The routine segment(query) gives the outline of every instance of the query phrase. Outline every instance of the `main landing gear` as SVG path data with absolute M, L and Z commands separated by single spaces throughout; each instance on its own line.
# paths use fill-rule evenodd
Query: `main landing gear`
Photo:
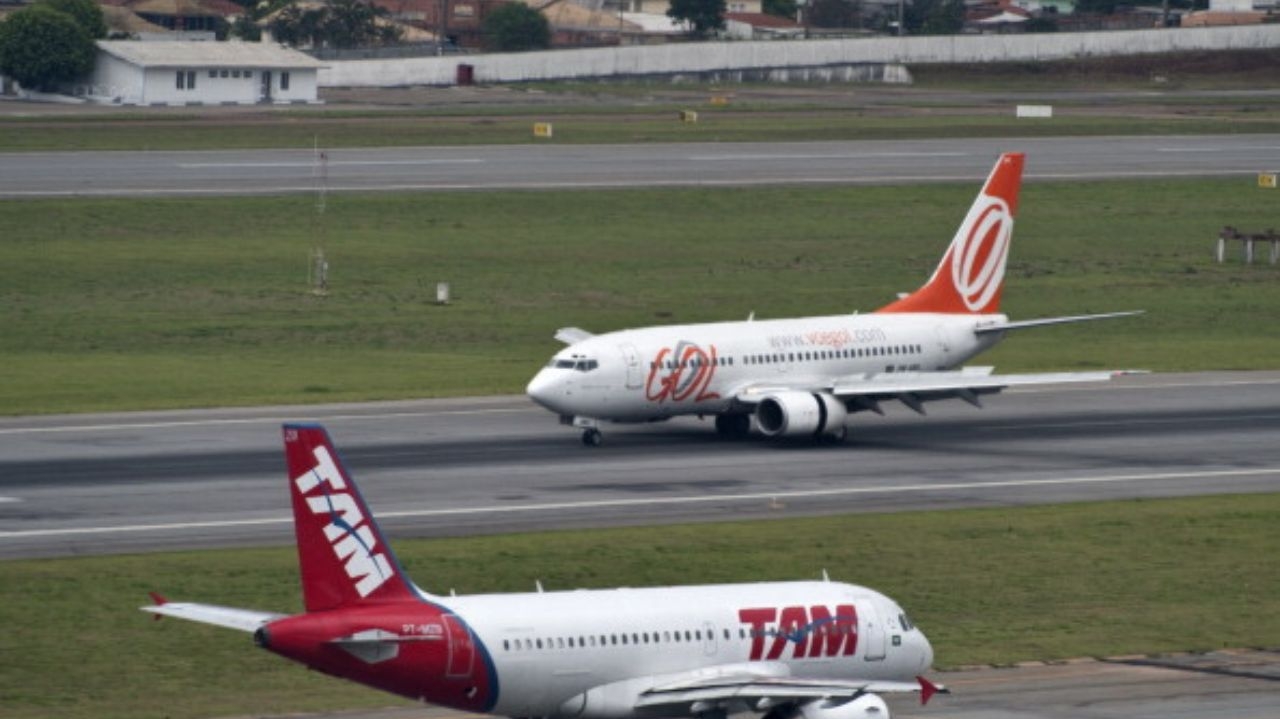
M 598 428 L 592 427 L 583 431 L 581 440 L 584 446 L 593 447 L 597 447 L 601 445 L 603 440 L 602 434 Z

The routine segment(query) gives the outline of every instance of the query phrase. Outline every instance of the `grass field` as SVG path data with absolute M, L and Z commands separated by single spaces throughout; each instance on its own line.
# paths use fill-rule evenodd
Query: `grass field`
M 1004 113 L 934 110 L 935 116 L 910 117 L 886 116 L 859 110 L 827 110 L 808 107 L 716 108 L 705 104 L 705 96 L 691 106 L 700 113 L 697 124 L 679 122 L 678 113 L 691 105 L 664 104 L 636 109 L 526 108 L 490 108 L 481 113 L 456 117 L 456 111 L 360 112 L 301 111 L 266 118 L 204 117 L 113 117 L 93 116 L 38 120 L 0 119 L 0 151 L 75 150 L 182 150 L 275 148 L 428 146 L 531 143 L 533 122 L 553 121 L 555 134 L 551 144 L 678 142 L 758 142 L 802 138 L 807 141 L 933 138 L 938 137 L 1017 137 L 1280 132 L 1280 122 L 1275 113 L 1232 108 L 1155 117 L 1077 112 L 1060 108 L 1054 120 L 1030 122 L 1015 120 L 1011 104 Z
M 867 311 L 924 282 L 975 193 L 975 183 L 913 187 L 732 189 L 347 195 L 332 197 L 321 221 L 310 197 L 211 199 L 11 201 L 0 203 L 0 303 L 1 410 L 5 414 L 395 398 L 516 392 L 558 346 L 551 337 L 556 327 L 575 325 L 598 331 L 658 323 Z M 1024 191 L 1003 309 L 1016 318 L 1143 308 L 1144 318 L 1018 333 L 984 358 L 1005 370 L 1141 367 L 1157 370 L 1252 369 L 1280 367 L 1280 334 L 1270 330 L 1280 298 L 1279 267 L 1210 260 L 1215 236 L 1225 223 L 1253 232 L 1274 225 L 1280 196 L 1243 179 L 1029 184 Z M 329 296 L 307 293 L 308 255 L 322 244 L 331 265 Z M 444 307 L 433 304 L 437 281 L 451 282 L 455 302 Z
M 1280 616 L 1274 610 L 1280 577 L 1263 559 L 1280 553 L 1280 494 L 1036 507 L 794 519 L 761 522 L 645 528 L 392 543 L 409 572 L 428 590 L 442 592 L 530 591 L 536 578 L 549 589 L 816 578 L 826 568 L 834 579 L 873 586 L 900 601 L 933 641 L 939 666 L 1039 659 L 1280 645 Z M 0 667 L 0 704 L 7 719 L 144 719 L 251 715 L 395 704 L 394 698 L 316 675 L 253 647 L 249 635 L 172 620 L 154 623 L 137 610 L 152 589 L 171 597 L 284 612 L 300 611 L 295 557 L 292 547 L 0 563 Z

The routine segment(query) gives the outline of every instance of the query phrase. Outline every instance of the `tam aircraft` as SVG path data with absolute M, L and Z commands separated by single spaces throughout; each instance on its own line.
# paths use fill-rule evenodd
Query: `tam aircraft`
M 660 421 L 679 415 L 714 415 L 717 432 L 729 436 L 747 436 L 753 421 L 764 436 L 844 440 L 848 415 L 862 410 L 882 413 L 881 402 L 896 400 L 923 415 L 925 402 L 956 397 L 980 408 L 980 397 L 1013 386 L 1108 380 L 1114 373 L 1094 372 L 995 375 L 992 367 L 960 367 L 964 362 L 996 344 L 1010 330 L 1139 314 L 1124 312 L 1011 321 L 999 311 L 1024 162 L 1022 153 L 1001 154 L 934 272 L 923 287 L 871 313 L 772 320 L 660 326 L 595 335 L 574 327 L 559 329 L 555 338 L 567 344 L 527 385 L 529 398 L 560 416 L 562 422 L 583 429 L 582 442 L 590 447 L 601 444 L 600 422 L 634 423 Z
M 464 711 L 512 717 L 558 719 L 651 719 L 659 716 L 722 719 L 729 713 L 752 710 L 770 719 L 859 719 L 891 716 L 881 694 L 919 692 L 923 704 L 940 688 L 921 676 L 932 665 L 932 646 L 895 601 L 871 589 L 827 580 L 815 581 L 599 590 L 463 596 L 430 595 L 408 580 L 323 428 L 313 425 L 285 425 L 283 431 L 305 610 L 296 616 L 203 604 L 171 602 L 156 594 L 143 611 L 249 632 L 257 645 L 315 670 L 413 699 Z

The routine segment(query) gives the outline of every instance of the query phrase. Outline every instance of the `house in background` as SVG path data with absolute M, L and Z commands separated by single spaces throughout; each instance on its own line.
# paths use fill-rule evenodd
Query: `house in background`
M 322 63 L 307 55 L 276 44 L 241 42 L 97 41 L 98 54 L 92 78 L 79 94 L 98 102 L 132 105 L 196 105 L 318 102 L 317 77 Z

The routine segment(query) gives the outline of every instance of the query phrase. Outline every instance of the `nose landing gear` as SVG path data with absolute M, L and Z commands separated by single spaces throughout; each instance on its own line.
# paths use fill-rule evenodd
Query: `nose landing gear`
M 601 445 L 603 440 L 602 434 L 597 427 L 588 428 L 583 431 L 581 440 L 584 446 L 593 447 L 597 447 Z

